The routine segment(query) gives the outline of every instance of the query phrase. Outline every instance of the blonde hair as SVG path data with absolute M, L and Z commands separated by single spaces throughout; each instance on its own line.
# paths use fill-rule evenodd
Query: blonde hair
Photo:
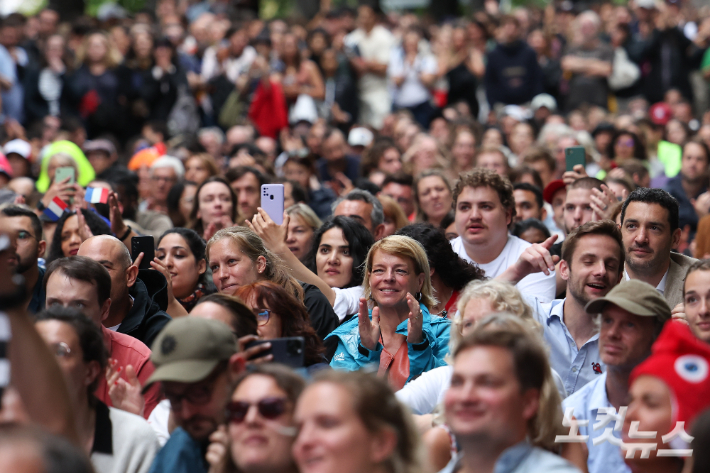
M 437 301 L 433 295 L 433 290 L 430 277 L 430 269 L 427 256 L 423 246 L 412 238 L 400 235 L 393 235 L 384 238 L 376 242 L 370 249 L 366 258 L 363 285 L 365 298 L 370 300 L 371 296 L 370 275 L 372 270 L 374 255 L 378 250 L 384 253 L 408 259 L 413 263 L 415 275 L 424 274 L 425 276 L 424 282 L 420 291 L 421 295 L 420 303 L 424 305 L 429 310 L 436 305 Z M 377 301 L 373 301 L 376 306 Z
M 378 195 L 377 197 L 382 205 L 385 217 L 385 219 L 390 218 L 395 222 L 395 230 L 398 230 L 409 224 L 409 222 L 402 208 L 394 199 L 386 195 Z
M 539 389 L 539 406 L 537 412 L 528 422 L 527 431 L 531 443 L 535 446 L 551 451 L 556 451 L 559 446 L 555 442 L 555 437 L 561 432 L 562 424 L 561 398 L 555 384 L 545 347 L 539 331 L 531 330 L 531 326 L 515 314 L 497 313 L 489 316 L 477 324 L 473 332 L 462 339 L 453 354 L 454 359 L 462 352 L 475 347 L 495 346 L 507 349 L 513 358 L 514 373 L 523 390 L 532 389 Z
M 108 35 L 99 31 L 94 31 L 86 36 L 79 47 L 77 48 L 76 57 L 76 63 L 78 68 L 85 62 L 89 43 L 91 38 L 98 35 L 103 39 L 106 49 L 106 53 L 103 60 L 104 65 L 108 68 L 114 68 L 120 65 L 123 60 L 123 56 Z
M 322 226 L 322 221 L 312 209 L 311 207 L 304 203 L 297 203 L 287 208 L 285 212 L 290 216 L 297 216 L 301 218 L 305 223 L 315 231 Z
M 261 238 L 253 231 L 245 227 L 235 227 L 237 226 L 218 230 L 208 242 L 206 246 L 206 258 L 209 265 L 209 254 L 212 245 L 218 241 L 226 239 L 237 245 L 240 251 L 246 255 L 254 264 L 260 255 L 266 259 L 266 266 L 263 274 L 264 278 L 277 284 L 283 287 L 301 301 L 305 298 L 303 289 L 296 279 L 290 275 L 281 258 L 266 248 Z
M 342 388 L 348 393 L 354 413 L 364 425 L 368 432 L 375 434 L 387 428 L 396 434 L 397 442 L 393 452 L 381 463 L 387 473 L 424 473 L 423 451 L 418 432 L 415 427 L 411 413 L 398 401 L 389 385 L 384 380 L 364 371 L 321 370 L 315 377 L 314 384 L 332 384 Z

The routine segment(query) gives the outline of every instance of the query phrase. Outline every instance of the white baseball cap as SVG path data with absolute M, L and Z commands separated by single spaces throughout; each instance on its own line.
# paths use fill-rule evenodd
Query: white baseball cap
M 348 144 L 351 146 L 362 146 L 366 147 L 370 145 L 374 138 L 373 133 L 369 129 L 362 127 L 357 127 L 350 130 L 348 137 Z
M 31 146 L 29 142 L 20 139 L 16 139 L 10 141 L 4 146 L 3 151 L 5 155 L 9 155 L 10 153 L 14 153 L 18 154 L 24 158 L 29 159 L 31 152 Z

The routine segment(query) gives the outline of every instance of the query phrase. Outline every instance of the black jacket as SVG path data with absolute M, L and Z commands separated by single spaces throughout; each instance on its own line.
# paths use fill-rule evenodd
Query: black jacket
M 119 327 L 118 332 L 129 335 L 143 342 L 150 348 L 154 339 L 171 318 L 165 311 L 167 307 L 167 282 L 162 274 L 154 270 L 141 270 L 135 284 L 130 288 L 129 293 L 133 298 L 133 305 L 128 314 L 124 319 Z
M 509 104 L 521 104 L 531 101 L 533 97 L 544 91 L 544 78 L 535 51 L 524 42 L 519 40 L 507 45 L 499 44 L 488 54 L 485 75 L 485 85 L 487 98 L 490 106 L 494 107 L 496 103 Z

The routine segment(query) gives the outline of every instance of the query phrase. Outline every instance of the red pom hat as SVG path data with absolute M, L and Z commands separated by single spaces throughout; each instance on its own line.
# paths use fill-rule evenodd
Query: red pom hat
M 631 385 L 639 376 L 648 375 L 656 377 L 665 382 L 671 392 L 673 411 L 673 422 L 683 421 L 688 429 L 696 416 L 710 406 L 710 346 L 693 335 L 690 329 L 684 323 L 671 321 L 666 323 L 660 335 L 652 348 L 652 354 L 632 371 L 629 381 Z

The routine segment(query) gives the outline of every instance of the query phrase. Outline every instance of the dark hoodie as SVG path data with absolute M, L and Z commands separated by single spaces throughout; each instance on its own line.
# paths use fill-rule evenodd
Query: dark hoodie
M 129 335 L 141 341 L 150 348 L 154 339 L 171 318 L 165 311 L 167 307 L 167 283 L 164 276 L 160 272 L 153 270 L 140 270 L 138 278 L 133 286 L 129 289 L 129 293 L 133 300 L 133 305 L 119 327 L 118 332 Z
M 499 44 L 488 54 L 485 75 L 485 86 L 487 99 L 492 110 L 497 103 L 507 104 L 523 104 L 532 100 L 534 96 L 544 91 L 544 78 L 534 50 L 521 40 L 517 40 L 507 45 Z

